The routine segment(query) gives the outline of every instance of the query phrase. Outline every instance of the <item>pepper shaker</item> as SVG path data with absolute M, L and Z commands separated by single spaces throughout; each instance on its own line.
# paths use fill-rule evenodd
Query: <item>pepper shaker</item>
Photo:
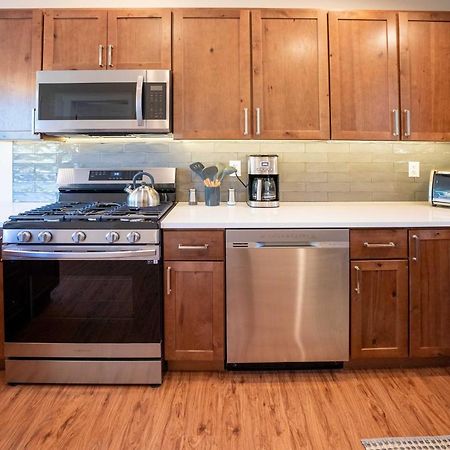
M 196 190 L 195 188 L 191 188 L 190 190 L 189 188 L 189 200 L 188 204 L 191 205 L 197 205 Z

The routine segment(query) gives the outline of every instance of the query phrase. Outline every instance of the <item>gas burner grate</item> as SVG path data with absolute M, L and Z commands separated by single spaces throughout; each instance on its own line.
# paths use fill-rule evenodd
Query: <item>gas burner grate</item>
M 57 202 L 52 204 L 41 207 L 10 217 L 10 221 L 21 222 L 62 222 L 85 221 L 96 222 L 109 221 L 138 222 L 153 221 L 157 220 L 174 204 L 170 202 L 153 207 L 145 207 L 141 208 L 131 207 L 125 204 L 109 202 Z

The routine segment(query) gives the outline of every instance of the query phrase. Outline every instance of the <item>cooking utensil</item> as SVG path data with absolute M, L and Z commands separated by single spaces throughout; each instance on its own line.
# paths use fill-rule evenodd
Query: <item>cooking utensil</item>
M 214 179 L 218 172 L 218 170 L 217 166 L 210 166 L 205 168 L 204 168 L 202 172 L 202 176 L 204 180 L 207 179 L 214 180 Z
M 221 183 L 225 176 L 230 175 L 237 172 L 237 169 L 231 166 L 227 166 L 227 168 L 226 166 L 219 177 L 218 175 L 218 179 Z
M 127 205 L 131 207 L 139 207 L 137 208 L 152 206 L 158 206 L 160 203 L 160 199 L 159 194 L 154 188 L 154 177 L 150 173 L 141 171 L 137 173 L 133 178 L 132 185 L 127 186 L 124 191 L 128 193 L 127 201 Z M 151 185 L 146 183 L 143 179 L 139 187 L 136 186 L 137 181 L 140 176 L 147 176 L 150 180 Z
M 221 173 L 222 175 L 224 168 L 225 170 L 225 165 L 223 163 L 219 163 L 217 164 L 218 172 L 215 177 L 215 179 L 220 179 Z
M 204 168 L 204 165 L 200 162 L 195 162 L 191 164 L 189 166 L 193 172 L 200 176 L 203 180 L 204 178 L 202 172 Z

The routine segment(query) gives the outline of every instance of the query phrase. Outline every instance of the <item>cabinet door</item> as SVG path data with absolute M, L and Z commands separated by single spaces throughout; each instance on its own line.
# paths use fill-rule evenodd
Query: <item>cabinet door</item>
M 351 303 L 351 358 L 404 357 L 408 356 L 408 260 L 380 260 L 378 261 L 351 261 L 351 284 L 352 288 Z
M 106 59 L 107 15 L 106 10 L 72 10 L 49 10 L 45 12 L 44 21 L 44 53 L 43 66 L 45 70 L 106 69 Z
M 0 11 L 0 54 L 1 58 L 0 71 L 0 139 L 32 137 L 32 111 L 34 107 L 35 81 L 35 72 L 41 69 L 42 55 L 41 51 L 42 37 L 42 13 L 38 11 L 21 10 L 17 11 Z
M 326 11 L 290 10 L 262 10 L 252 12 L 252 42 L 254 130 L 254 137 L 265 139 L 329 139 L 329 103 L 327 21 Z
M 0 259 L 0 370 L 4 368 L 4 338 L 5 340 L 4 331 L 4 310 L 3 287 L 3 265 Z
M 450 66 L 450 12 L 432 13 L 434 12 L 410 13 L 399 13 L 401 86 L 401 96 L 403 115 L 402 139 L 419 140 L 450 140 L 450 84 L 449 80 Z
M 375 12 L 341 12 L 329 13 L 330 67 L 331 99 L 331 139 L 361 139 L 398 140 L 400 135 L 399 88 L 397 32 L 397 16 L 395 12 Z
M 171 69 L 171 10 L 143 10 L 108 10 L 108 37 L 107 60 L 108 69 Z
M 224 361 L 224 262 L 176 262 L 170 261 L 165 263 L 165 283 L 166 288 L 165 303 L 165 359 L 175 361 Z
M 409 232 L 410 258 L 410 346 L 411 356 L 423 357 L 438 356 L 450 356 L 450 230 L 414 230 Z
M 245 10 L 222 10 L 194 9 L 174 12 L 174 58 L 173 62 L 174 74 L 174 133 L 177 138 L 242 139 L 250 137 L 250 12 Z

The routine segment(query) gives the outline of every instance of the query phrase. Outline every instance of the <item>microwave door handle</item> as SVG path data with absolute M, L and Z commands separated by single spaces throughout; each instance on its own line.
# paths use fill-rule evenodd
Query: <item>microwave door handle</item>
M 136 113 L 137 125 L 139 126 L 143 126 L 143 92 L 144 77 L 142 76 L 138 76 L 136 87 Z

